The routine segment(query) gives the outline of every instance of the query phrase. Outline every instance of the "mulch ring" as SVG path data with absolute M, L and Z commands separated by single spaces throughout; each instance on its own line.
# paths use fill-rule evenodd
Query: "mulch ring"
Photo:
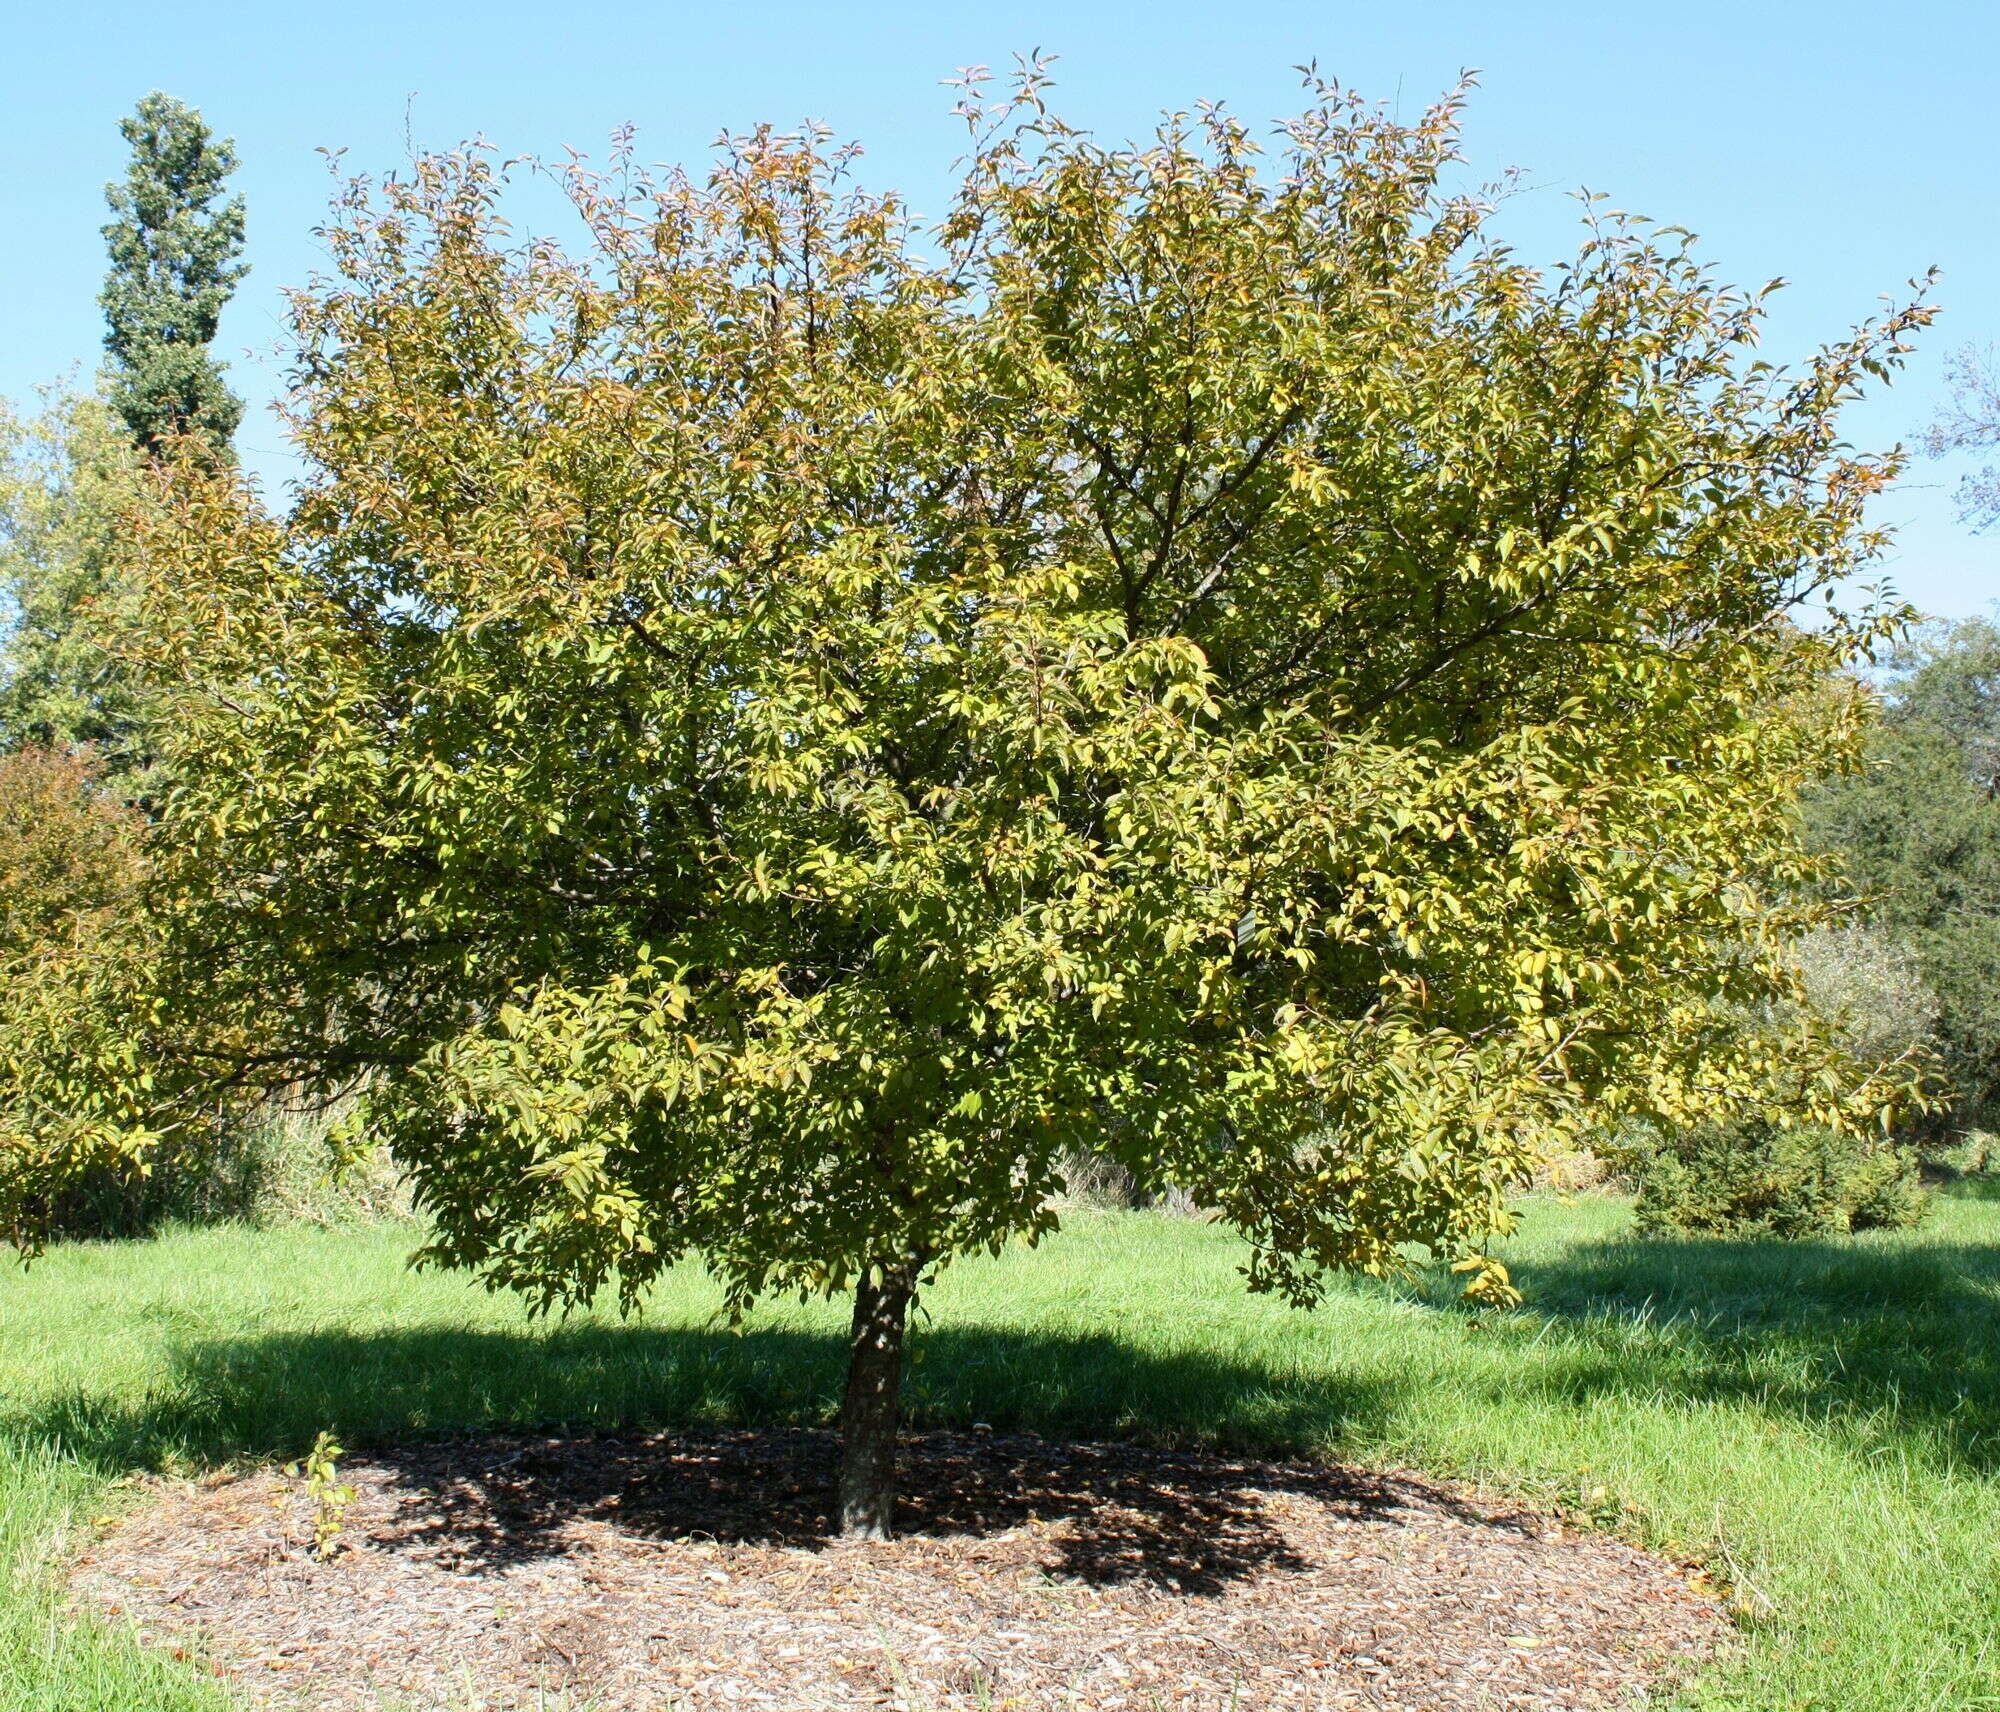
M 1726 1618 L 1680 1569 L 1611 1537 L 1407 1475 L 983 1434 L 908 1435 L 900 1457 L 899 1538 L 885 1546 L 828 1539 L 836 1447 L 831 1434 L 796 1432 L 480 1438 L 421 1444 L 343 1463 L 339 1477 L 357 1490 L 331 1558 L 312 1553 L 312 1509 L 299 1481 L 271 1471 L 168 1484 L 80 1559 L 73 1584 L 85 1602 L 199 1658 L 265 1702 L 316 1708 L 587 1708 L 594 1712 L 827 1707 L 1181 1709 L 1397 1708 L 1441 1712 L 1619 1707 L 1725 1641 Z

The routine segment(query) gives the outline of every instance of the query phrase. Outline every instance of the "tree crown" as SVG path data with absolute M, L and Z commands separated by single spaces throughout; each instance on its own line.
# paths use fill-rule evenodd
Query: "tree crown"
M 89 745 L 116 765 L 134 763 L 143 747 L 144 697 L 109 652 L 110 635 L 135 617 L 136 588 L 116 564 L 112 541 L 119 513 L 133 501 L 133 452 L 116 415 L 96 397 L 52 390 L 39 414 L 23 417 L 0 404 L 0 641 L 0 747 Z
M 173 709 L 179 791 L 156 837 L 174 990 L 211 1012 L 277 1017 L 242 1074 L 362 1088 L 436 1225 L 428 1252 L 551 1302 L 644 1283 L 679 1254 L 701 1252 L 733 1291 L 842 1289 L 878 1265 L 926 1267 L 1053 1226 L 1065 1149 L 1090 1145 L 1220 1211 L 1252 1239 L 1251 1282 L 1309 1301 L 1324 1267 L 1390 1270 L 1418 1242 L 1504 1287 L 1477 1247 L 1543 1146 L 1611 1110 L 1686 1119 L 1745 1106 L 1856 1123 L 1896 1097 L 1899 1069 L 1851 1064 L 1809 1022 L 1761 1032 L 1741 1020 L 1797 986 L 1785 952 L 1816 907 L 1793 806 L 1805 781 L 1853 761 L 1866 708 L 1823 687 L 1897 615 L 1791 617 L 1873 554 L 1862 505 L 1895 468 L 1842 445 L 1837 410 L 1927 316 L 1913 306 L 1783 373 L 1753 356 L 1761 299 L 1717 285 L 1681 236 L 1593 211 L 1576 257 L 1538 271 L 1483 234 L 1484 207 L 1439 188 L 1456 149 L 1457 97 L 1408 126 L 1321 84 L 1269 170 L 1247 129 L 1220 113 L 1168 120 L 1150 146 L 1106 149 L 1060 125 L 1033 74 L 997 115 L 968 98 L 975 148 L 950 218 L 920 239 L 897 200 L 858 193 L 823 138 L 759 132 L 730 144 L 710 177 L 567 174 L 586 240 L 576 253 L 506 236 L 500 169 L 475 149 L 351 191 L 326 236 L 338 273 L 294 300 L 301 347 L 294 428 L 313 472 L 287 517 L 267 512 L 229 470 L 181 463 L 134 536 L 153 588 L 147 654 Z

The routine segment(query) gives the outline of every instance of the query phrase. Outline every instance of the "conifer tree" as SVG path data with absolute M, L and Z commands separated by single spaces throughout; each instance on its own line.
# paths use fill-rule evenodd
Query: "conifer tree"
M 237 262 L 244 243 L 245 210 L 242 197 L 218 200 L 237 160 L 230 140 L 216 141 L 196 110 L 156 90 L 119 127 L 133 150 L 125 182 L 106 186 L 114 220 L 104 228 L 111 264 L 100 300 L 107 317 L 106 349 L 112 360 L 110 398 L 141 450 L 150 452 L 165 435 L 197 431 L 224 448 L 241 416 L 241 402 L 229 391 L 211 349 L 222 309 L 248 268 Z

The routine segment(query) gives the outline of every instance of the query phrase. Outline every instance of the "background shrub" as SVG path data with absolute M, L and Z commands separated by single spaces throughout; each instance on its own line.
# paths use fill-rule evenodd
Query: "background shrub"
M 1660 1141 L 1639 1160 L 1638 1229 L 1648 1233 L 1678 1232 L 1801 1238 L 1863 1230 L 1912 1227 L 1923 1217 L 1928 1203 L 1913 1154 L 1899 1145 L 1845 1135 L 1828 1129 L 1715 1125 L 1701 1126 Z
M 338 1226 L 411 1216 L 412 1203 L 407 1184 L 382 1148 L 375 1148 L 349 1159 L 329 1138 L 338 1113 L 306 1112 L 273 1106 L 155 1149 L 143 1172 L 132 1162 L 110 1161 L 80 1177 L 44 1215 L 51 1235 L 68 1239 L 118 1239 L 153 1235 L 172 1225 L 230 1223 L 261 1225 L 291 1222 Z

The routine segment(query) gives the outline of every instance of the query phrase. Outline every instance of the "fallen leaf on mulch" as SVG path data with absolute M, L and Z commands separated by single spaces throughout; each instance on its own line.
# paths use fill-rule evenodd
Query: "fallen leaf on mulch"
M 1405 1475 L 981 1434 L 908 1436 L 901 1452 L 900 1538 L 883 1546 L 828 1538 L 837 1450 L 831 1434 L 801 1432 L 489 1438 L 418 1445 L 342 1464 L 340 1478 L 356 1489 L 335 1556 L 313 1556 L 310 1509 L 298 1483 L 272 1471 L 205 1485 L 170 1484 L 78 1561 L 77 1594 L 161 1644 L 192 1648 L 264 1701 L 315 1708 L 542 1707 L 552 1695 L 598 1712 L 725 1708 L 1089 1709 L 1093 1712 L 1353 1708 L 1438 1712 L 1609 1708 L 1721 1643 L 1728 1624 L 1680 1570 L 1615 1539 Z

